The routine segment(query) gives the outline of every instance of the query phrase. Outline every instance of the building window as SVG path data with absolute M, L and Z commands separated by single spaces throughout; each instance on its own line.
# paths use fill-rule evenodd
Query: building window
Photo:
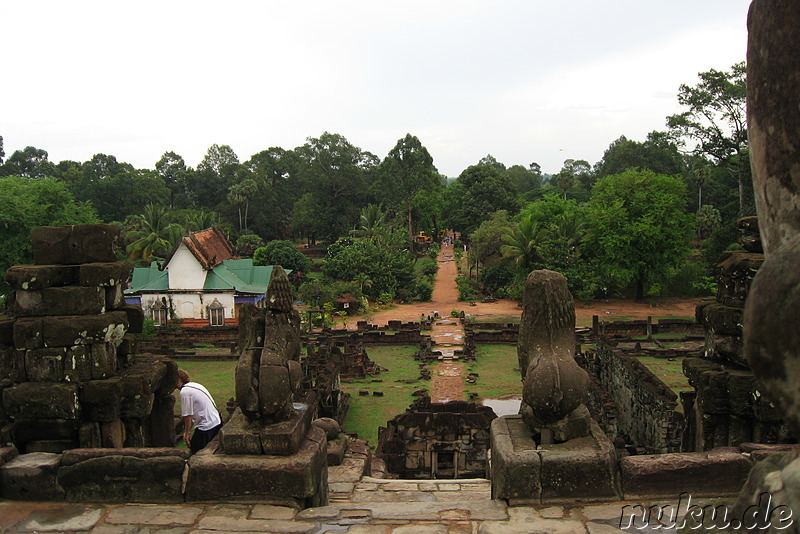
M 210 326 L 224 326 L 224 308 L 216 298 L 208 308 L 208 314 Z
M 167 324 L 168 320 L 168 311 L 166 305 L 160 301 L 156 301 L 153 305 L 151 309 L 151 317 L 155 323 L 156 326 L 163 326 Z

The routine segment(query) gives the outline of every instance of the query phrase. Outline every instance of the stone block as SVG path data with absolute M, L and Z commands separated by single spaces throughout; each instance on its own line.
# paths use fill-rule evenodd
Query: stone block
M 79 448 L 98 448 L 102 446 L 102 439 L 100 429 L 100 423 L 93 422 L 91 423 L 85 423 L 80 426 L 79 431 Z
M 105 380 L 92 380 L 82 384 L 79 395 L 83 416 L 86 421 L 107 423 L 117 420 L 121 417 L 122 391 L 121 377 L 113 377 Z
M 92 379 L 93 371 L 93 363 L 90 345 L 77 345 L 65 349 L 64 374 L 64 378 L 66 381 L 82 383 Z
M 43 345 L 48 347 L 110 342 L 118 342 L 126 334 L 128 326 L 127 314 L 121 311 L 112 311 L 112 312 L 96 315 L 78 315 L 45 317 L 41 318 Z M 17 324 L 23 320 L 18 319 Z M 15 323 L 15 334 L 17 328 Z M 26 348 L 37 348 L 36 346 Z
M 13 317 L 5 315 L 0 315 L 0 349 L 9 348 L 14 347 L 14 323 L 15 319 Z
M 25 452 L 30 453 L 41 452 L 59 454 L 66 450 L 74 448 L 78 445 L 78 441 L 66 439 L 62 440 L 48 439 L 28 442 L 25 446 Z
M 175 447 L 176 441 L 174 410 L 176 398 L 172 395 L 159 396 L 157 393 L 154 398 L 153 408 L 148 419 L 148 433 L 150 441 L 149 445 L 155 447 Z
M 712 302 L 697 308 L 698 322 L 706 329 L 716 334 L 723 335 L 742 336 L 741 328 L 743 309 L 740 307 L 730 307 L 718 302 Z
M 40 227 L 31 230 L 31 243 L 33 251 L 34 263 L 38 265 L 73 265 L 98 262 L 116 262 L 116 253 L 115 249 L 120 235 L 119 226 L 108 224 L 86 224 L 84 225 Z
M 491 465 L 492 499 L 505 499 L 519 504 L 524 503 L 536 505 L 541 503 L 542 484 L 541 479 L 541 459 L 536 450 L 537 445 L 521 416 L 504 416 L 494 420 L 491 425 L 491 441 L 492 461 Z
M 107 448 L 118 449 L 123 447 L 125 440 L 125 427 L 121 420 L 117 419 L 117 420 L 100 424 L 101 446 Z
M 71 443 L 73 447 L 77 445 L 77 432 L 78 426 L 77 422 L 73 420 L 55 419 L 41 419 L 33 420 L 19 419 L 13 422 L 12 433 L 14 441 L 20 448 L 26 452 L 32 452 L 27 450 L 27 446 L 30 442 L 48 440 L 67 441 Z
M 106 378 L 115 374 L 117 368 L 116 345 L 113 342 L 109 343 L 95 343 L 87 346 L 91 354 L 91 378 L 97 380 Z
M 129 283 L 132 270 L 131 264 L 124 261 L 115 261 L 113 262 L 89 263 L 80 265 L 79 270 L 79 284 L 82 286 L 89 286 L 112 287 Z
M 27 380 L 34 382 L 59 382 L 65 380 L 64 366 L 67 353 L 67 349 L 62 347 L 35 349 L 24 351 L 24 367 Z
M 42 501 L 64 501 L 64 491 L 57 482 L 57 472 L 60 464 L 61 456 L 57 454 L 38 452 L 20 455 L 0 466 L 0 481 L 2 489 L 2 498 L 9 500 Z
M 0 347 L 0 385 L 10 385 L 10 383 L 15 383 L 27 381 L 27 376 L 25 372 L 25 364 L 24 360 L 25 350 L 16 350 L 10 347 L 4 348 Z
M 79 267 L 75 265 L 16 265 L 11 267 L 6 271 L 5 278 L 6 282 L 15 289 L 30 290 L 39 290 L 51 287 L 57 287 L 73 285 L 77 284 L 78 280 Z
M 12 447 L 0 447 L 0 465 L 7 463 L 18 456 L 19 454 L 16 448 Z
M 96 449 L 84 454 L 73 454 L 74 450 L 65 452 L 61 468 L 58 471 L 58 481 L 64 490 L 68 502 L 118 503 L 137 502 L 156 503 L 183 503 L 182 478 L 186 463 L 185 456 L 173 453 L 173 449 L 158 448 L 139 454 L 137 449 Z
M 116 284 L 112 286 L 103 288 L 105 295 L 105 306 L 107 311 L 118 309 L 125 305 L 123 288 L 121 284 Z M 130 331 L 130 324 L 129 329 Z
M 589 435 L 558 444 L 542 445 L 539 452 L 542 460 L 542 503 L 584 502 L 618 500 L 621 495 L 619 488 L 619 474 L 614 446 L 595 422 L 591 421 L 591 429 Z
M 619 499 L 620 495 L 615 451 L 613 445 L 593 421 L 590 425 L 590 435 L 569 440 L 564 443 L 537 446 L 530 430 L 520 416 L 504 416 L 493 421 L 491 429 L 492 457 L 492 499 L 507 499 L 510 505 L 531 505 L 545 503 L 574 502 L 587 502 Z
M 68 287 L 54 287 L 37 290 L 16 290 L 12 308 L 13 312 L 19 316 L 48 316 L 71 315 L 87 315 L 104 313 L 106 308 L 105 289 L 98 287 L 66 286 Z
M 34 317 L 28 318 L 17 318 L 13 326 L 13 336 L 14 344 L 17 349 L 34 349 L 44 347 L 43 333 L 42 330 L 43 327 L 42 318 Z
M 171 380 L 171 370 L 176 365 L 168 360 L 163 361 L 158 358 L 139 356 L 132 361 L 130 365 L 121 371 L 118 375 L 122 380 L 122 417 L 127 418 L 142 418 L 148 416 L 152 410 L 155 392 L 159 392 L 163 394 L 166 389 L 170 393 L 175 386 L 171 384 L 172 389 L 168 389 L 165 385 L 168 379 Z
M 736 448 L 724 448 L 703 452 L 629 456 L 621 459 L 622 485 L 625 500 L 660 498 L 673 498 L 684 492 L 688 492 L 694 497 L 711 497 L 736 494 L 744 483 L 751 468 L 751 461 Z
M 80 418 L 80 409 L 78 397 L 78 385 L 62 383 L 26 382 L 12 386 L 3 390 L 3 403 L 9 416 L 15 419 L 62 419 L 72 420 Z
M 144 320 L 144 316 L 140 307 L 135 305 L 122 305 L 117 308 L 119 312 L 126 313 L 128 332 L 135 334 L 141 333 L 143 328 Z
M 226 454 L 257 454 L 290 455 L 295 452 L 304 440 L 310 426 L 312 415 L 309 409 L 299 410 L 288 420 L 270 424 L 255 423 L 248 422 L 241 410 L 237 409 L 229 421 L 222 429 L 220 435 L 221 445 Z
M 300 507 L 323 506 L 327 504 L 328 490 L 325 435 L 322 430 L 312 427 L 297 452 L 288 456 L 262 455 L 196 454 L 190 459 L 186 490 L 186 502 L 253 502 L 290 505 Z
M 345 455 L 348 439 L 346 435 L 343 434 L 333 439 L 327 441 L 327 466 L 337 466 L 341 464 Z

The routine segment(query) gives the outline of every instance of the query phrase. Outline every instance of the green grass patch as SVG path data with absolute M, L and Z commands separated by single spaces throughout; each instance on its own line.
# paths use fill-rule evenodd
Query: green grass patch
M 418 362 L 412 357 L 417 347 L 413 345 L 400 345 L 398 346 L 374 346 L 366 349 L 370 359 L 388 370 L 375 377 L 356 380 L 352 383 L 341 383 L 341 389 L 351 394 L 350 409 L 344 431 L 357 433 L 360 437 L 367 440 L 373 448 L 377 445 L 378 428 L 384 425 L 396 415 L 403 413 L 415 399 L 410 393 L 421 388 L 429 388 L 431 381 L 419 380 L 409 384 L 395 382 L 395 380 L 410 380 L 419 378 Z M 359 390 L 369 390 L 370 396 L 359 396 Z M 372 395 L 373 390 L 383 392 L 384 396 L 376 397 Z M 383 382 L 371 382 L 378 378 Z
M 479 394 L 479 399 L 500 397 L 505 395 L 522 393 L 521 373 L 515 370 L 519 365 L 516 345 L 478 345 L 477 350 L 476 362 L 468 363 L 466 373 L 478 373 L 476 385 L 465 384 L 465 397 L 467 392 L 475 392 Z
M 689 385 L 688 378 L 683 375 L 682 366 L 682 362 L 683 358 L 676 358 L 672 361 L 667 358 L 658 358 L 650 356 L 639 356 L 638 358 L 652 372 L 674 392 L 678 395 L 683 391 L 693 391 L 693 388 Z M 679 401 L 676 411 L 682 412 L 682 406 Z

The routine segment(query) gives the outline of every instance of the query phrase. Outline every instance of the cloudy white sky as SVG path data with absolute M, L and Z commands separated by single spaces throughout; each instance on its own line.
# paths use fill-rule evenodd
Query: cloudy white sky
M 343 134 L 351 143 L 382 158 L 406 132 L 417 136 L 430 152 L 439 171 L 453 177 L 488 153 L 507 165 L 539 163 L 544 172 L 557 173 L 566 158 L 598 161 L 609 144 L 621 135 L 642 141 L 649 131 L 665 129 L 665 117 L 678 111 L 677 94 L 680 83 L 696 84 L 698 71 L 726 69 L 745 58 L 747 0 L 456 0 L 361 0 L 229 1 L 178 0 L 102 1 L 26 0 L 0 4 L 2 67 L 0 90 L 0 133 L 4 138 L 6 156 L 29 145 L 47 150 L 51 161 L 86 161 L 95 153 L 111 154 L 140 168 L 151 168 L 165 151 L 175 151 L 195 167 L 212 144 L 229 144 L 242 161 L 268 147 L 294 148 L 326 131 Z

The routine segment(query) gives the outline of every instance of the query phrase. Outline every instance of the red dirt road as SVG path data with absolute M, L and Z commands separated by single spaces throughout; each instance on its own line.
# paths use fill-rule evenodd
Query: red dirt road
M 370 322 L 377 325 L 386 325 L 390 320 L 417 321 L 422 314 L 431 315 L 437 312 L 442 316 L 449 316 L 454 308 L 477 318 L 495 318 L 521 315 L 521 309 L 516 301 L 501 299 L 493 303 L 476 302 L 473 307 L 467 302 L 458 302 L 458 291 L 455 282 L 457 271 L 453 256 L 452 246 L 442 248 L 439 257 L 439 270 L 437 274 L 431 302 L 404 304 L 393 309 L 377 312 L 371 315 Z M 669 315 L 693 317 L 699 298 L 682 299 L 678 298 L 663 298 L 642 302 L 620 299 L 597 300 L 584 302 L 575 301 L 576 318 L 579 325 L 590 326 L 593 314 L 603 317 L 627 317 L 641 319 L 651 316 L 662 316 Z

